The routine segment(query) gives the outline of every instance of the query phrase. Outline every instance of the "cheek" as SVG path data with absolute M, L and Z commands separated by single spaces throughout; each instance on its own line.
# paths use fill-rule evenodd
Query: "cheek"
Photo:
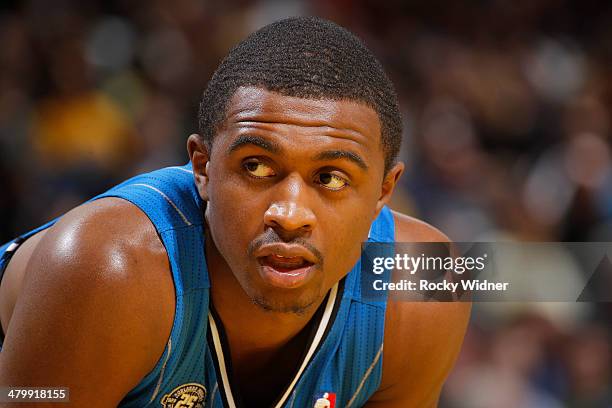
M 263 223 L 261 204 L 256 201 L 254 195 L 250 194 L 243 188 L 239 188 L 229 183 L 220 183 L 209 188 L 208 220 L 214 240 L 220 252 L 230 264 L 245 257 L 247 248 L 252 239 L 260 233 Z
M 369 202 L 355 199 L 350 201 L 342 208 L 330 209 L 327 217 L 321 219 L 320 224 L 325 236 L 326 269 L 333 274 L 333 279 L 337 280 L 350 270 L 359 259 L 361 252 L 361 243 L 367 239 L 367 237 L 375 209 L 375 202 L 371 204 Z

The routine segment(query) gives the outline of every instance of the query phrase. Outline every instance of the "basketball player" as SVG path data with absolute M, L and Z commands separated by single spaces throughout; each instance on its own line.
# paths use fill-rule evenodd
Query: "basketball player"
M 64 216 L 1 247 L 0 318 L 5 335 L 0 354 L 0 386 L 69 387 L 71 407 L 311 407 L 322 404 L 332 407 L 434 407 L 460 347 L 469 315 L 469 303 L 371 302 L 361 296 L 359 259 L 361 242 L 446 241 L 446 237 L 429 225 L 389 210 L 387 206 L 404 166 L 395 160 L 400 146 L 401 120 L 394 90 L 379 63 L 354 35 L 330 22 L 313 18 L 293 18 L 274 23 L 257 31 L 232 50 L 214 74 L 203 96 L 199 117 L 200 134 L 188 137 L 189 165 L 172 167 L 135 177 L 71 211 Z

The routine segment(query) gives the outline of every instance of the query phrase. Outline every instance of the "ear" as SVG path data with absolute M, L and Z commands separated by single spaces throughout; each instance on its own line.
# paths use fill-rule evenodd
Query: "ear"
M 205 201 L 209 201 L 207 190 L 209 179 L 208 175 L 210 159 L 209 149 L 208 148 L 200 136 L 196 134 L 189 135 L 187 142 L 187 148 L 191 163 L 192 163 L 194 178 L 200 197 Z
M 376 207 L 376 218 L 383 207 L 389 203 L 396 185 L 404 170 L 404 162 L 397 162 L 388 172 L 384 177 L 381 190 L 381 194 L 377 202 Z

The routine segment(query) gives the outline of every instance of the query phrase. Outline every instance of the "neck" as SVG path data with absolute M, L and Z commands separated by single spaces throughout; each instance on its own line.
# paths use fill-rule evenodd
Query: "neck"
M 287 344 L 299 334 L 309 323 L 325 297 L 324 296 L 300 314 L 279 312 L 267 310 L 256 304 L 250 299 L 217 249 L 210 235 L 207 230 L 206 235 L 206 257 L 211 285 L 211 301 L 222 323 L 230 344 L 234 344 L 243 350 L 256 350 L 260 351 L 276 349 Z

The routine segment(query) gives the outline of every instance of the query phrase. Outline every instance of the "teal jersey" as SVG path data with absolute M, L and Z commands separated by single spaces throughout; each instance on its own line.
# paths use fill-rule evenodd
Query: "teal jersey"
M 120 401 L 119 407 L 212 407 L 216 408 L 250 406 L 249 401 L 242 401 L 232 385 L 231 365 L 222 326 L 210 306 L 210 283 L 204 249 L 204 234 L 203 203 L 195 187 L 191 165 L 166 168 L 135 177 L 94 198 L 115 197 L 125 199 L 140 208 L 148 217 L 156 229 L 167 252 L 175 287 L 176 303 L 174 322 L 164 353 L 152 371 Z M 350 272 L 332 288 L 316 314 L 316 321 L 299 367 L 288 386 L 278 397 L 274 407 L 361 407 L 379 387 L 381 378 L 386 297 L 362 297 L 360 281 L 361 267 L 358 261 Z M 392 242 L 394 238 L 394 223 L 391 211 L 385 206 L 370 228 L 368 242 Z M 37 232 L 52 225 L 53 221 L 0 247 L 0 277 L 11 255 L 20 243 Z

